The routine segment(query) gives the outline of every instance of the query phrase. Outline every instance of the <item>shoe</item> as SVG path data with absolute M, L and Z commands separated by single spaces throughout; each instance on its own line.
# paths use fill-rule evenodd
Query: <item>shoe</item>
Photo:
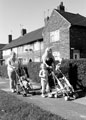
M 11 92 L 14 93 L 16 91 L 13 89 L 11 89 Z
M 16 91 L 16 89 L 14 89 L 14 94 Z
M 48 97 L 51 98 L 54 96 L 50 93 L 48 93 Z
M 45 98 L 45 96 L 46 95 L 42 94 L 41 97 Z
M 16 89 L 11 89 L 11 92 L 14 93 L 16 92 Z
M 22 94 L 18 91 L 17 94 L 18 95 Z

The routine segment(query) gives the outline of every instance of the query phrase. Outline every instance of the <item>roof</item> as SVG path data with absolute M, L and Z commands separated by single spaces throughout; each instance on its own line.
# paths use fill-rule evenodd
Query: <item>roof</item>
M 0 49 L 1 49 L 7 44 L 0 44 Z
M 66 19 L 73 25 L 83 26 L 86 27 L 86 17 L 83 16 L 79 14 L 69 13 L 71 12 L 60 11 L 56 9 L 55 10 L 59 13 Z
M 11 48 L 16 47 L 27 44 L 33 42 L 37 41 L 38 40 L 43 39 L 42 34 L 43 28 L 43 27 L 36 30 L 26 34 L 24 36 L 20 36 L 20 37 L 14 40 L 11 41 L 13 42 L 11 42 L 5 46 L 2 50 L 8 49 Z

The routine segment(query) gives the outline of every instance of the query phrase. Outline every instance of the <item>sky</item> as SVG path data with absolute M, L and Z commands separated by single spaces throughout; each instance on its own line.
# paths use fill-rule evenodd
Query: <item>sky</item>
M 12 38 L 14 39 L 18 38 L 21 34 L 21 29 L 23 28 L 27 29 L 27 32 L 30 32 L 35 30 L 44 26 L 44 16 L 45 18 L 48 14 L 50 16 L 53 9 L 58 7 L 60 3 L 60 2 L 64 2 L 63 3 L 65 7 L 66 11 L 74 13 L 78 13 L 86 17 L 86 0 L 0 0 L 0 43 L 4 43 L 7 44 L 8 42 L 8 35 L 11 34 L 12 34 Z

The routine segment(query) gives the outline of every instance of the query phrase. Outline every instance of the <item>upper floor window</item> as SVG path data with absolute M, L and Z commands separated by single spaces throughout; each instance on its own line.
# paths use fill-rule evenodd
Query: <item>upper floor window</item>
M 18 47 L 18 53 L 22 53 L 23 51 L 23 46 L 19 46 L 21 47 Z
M 12 49 L 17 55 L 17 48 L 12 48 Z
M 40 62 L 40 57 L 36 58 L 34 58 L 34 62 Z
M 61 31 L 58 30 L 50 32 L 50 42 L 55 42 L 60 40 L 60 32 Z
M 41 46 L 40 42 L 35 42 L 34 45 L 34 51 L 40 50 L 40 44 Z
M 24 52 L 27 52 L 30 48 L 28 44 L 24 45 Z
M 11 54 L 11 49 L 7 49 L 9 50 L 4 50 L 3 52 L 3 56 L 6 56 Z
M 54 50 L 53 55 L 55 58 L 55 60 L 57 60 L 61 61 L 61 56 L 59 51 L 57 51 L 59 52 L 55 51 Z
M 33 51 L 34 45 L 34 44 L 33 43 L 28 45 L 28 50 L 32 51 L 31 50 Z

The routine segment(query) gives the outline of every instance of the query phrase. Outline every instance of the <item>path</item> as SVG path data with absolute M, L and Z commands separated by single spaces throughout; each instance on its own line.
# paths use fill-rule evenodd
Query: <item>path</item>
M 53 113 L 61 116 L 68 119 L 69 120 L 86 120 L 86 99 L 85 97 L 81 98 L 71 101 L 66 101 L 62 98 L 43 98 L 39 95 L 35 95 L 33 96 L 29 95 L 28 97 L 23 97 L 22 95 L 18 95 L 14 94 L 16 97 L 17 95 L 17 98 L 29 103 L 33 103 L 38 106 L 45 110 L 49 111 Z M 9 92 L 8 85 L 9 87 L 8 80 L 4 80 L 0 79 L 0 88 L 5 90 L 5 91 Z M 13 94 L 12 92 L 11 94 Z

